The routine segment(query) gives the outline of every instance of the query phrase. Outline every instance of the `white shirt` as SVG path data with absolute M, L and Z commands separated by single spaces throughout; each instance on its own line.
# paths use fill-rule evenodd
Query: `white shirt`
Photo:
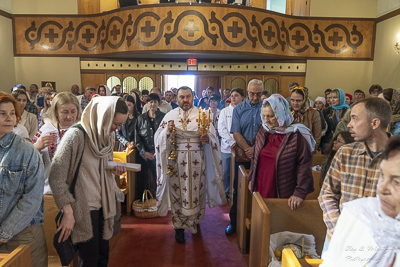
M 235 139 L 233 138 L 233 134 L 230 134 L 230 131 L 232 123 L 232 116 L 234 107 L 233 107 L 231 103 L 229 106 L 221 110 L 220 114 L 219 115 L 218 128 L 218 132 L 222 139 L 221 140 L 221 152 L 224 153 L 231 153 L 231 146 L 235 143 L 236 143 Z
M 23 138 L 29 139 L 29 134 L 25 126 L 20 123 L 19 122 L 17 126 L 13 128 L 13 132 Z
M 171 110 L 172 110 L 172 109 L 171 105 L 167 102 L 163 100 L 162 100 L 159 106 L 158 105 L 158 109 L 162 112 L 166 114 Z M 146 113 L 149 109 L 148 105 L 146 105 L 143 107 L 142 114 Z

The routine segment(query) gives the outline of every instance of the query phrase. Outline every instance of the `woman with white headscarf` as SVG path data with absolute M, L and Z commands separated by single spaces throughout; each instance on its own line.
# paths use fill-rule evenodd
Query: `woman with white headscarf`
M 111 96 L 93 98 L 82 114 L 81 123 L 76 127 L 70 128 L 63 137 L 53 158 L 49 180 L 55 201 L 58 207 L 64 211 L 64 216 L 57 231 L 61 231 L 59 242 L 66 239 L 71 235 L 73 243 L 77 245 L 82 266 L 108 266 L 109 240 L 113 234 L 114 218 L 116 214 L 116 196 L 120 201 L 124 197 L 115 182 L 114 175 L 120 175 L 127 170 L 123 167 L 116 167 L 115 171 L 106 170 L 107 162 L 113 160 L 113 149 L 115 141 L 115 130 L 119 129 L 127 118 L 128 108 L 122 98 Z M 69 191 L 77 167 L 79 171 L 75 187 L 75 198 Z
M 260 193 L 263 198 L 288 198 L 288 205 L 293 210 L 297 209 L 308 194 L 314 191 L 311 166 L 312 162 L 312 152 L 315 146 L 315 141 L 309 129 L 301 123 L 293 123 L 294 119 L 292 114 L 289 109 L 289 104 L 280 94 L 273 94 L 263 102 L 262 112 L 261 116 L 262 120 L 262 127 L 258 131 L 255 138 L 255 143 L 254 156 L 252 160 L 250 172 L 248 178 L 251 182 L 249 188 L 252 192 L 256 191 Z

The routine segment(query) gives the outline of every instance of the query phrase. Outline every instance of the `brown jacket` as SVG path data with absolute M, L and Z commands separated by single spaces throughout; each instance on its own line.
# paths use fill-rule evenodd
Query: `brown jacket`
M 250 172 L 248 178 L 251 182 L 252 191 L 254 191 L 255 183 L 257 180 L 258 169 L 275 167 L 275 176 L 277 188 L 277 198 L 288 198 L 293 195 L 305 200 L 308 193 L 314 192 L 312 170 L 312 153 L 309 144 L 299 131 L 286 134 L 279 148 L 276 159 L 277 159 L 275 166 L 258 166 L 260 152 L 266 144 L 269 133 L 261 126 L 255 137 L 255 147 L 254 156 L 252 160 Z
M 322 133 L 321 119 L 318 111 L 314 109 L 309 109 L 311 110 L 306 111 L 303 116 L 303 124 L 308 128 L 309 128 L 316 142 L 315 149 L 317 149 L 318 148 L 321 141 Z

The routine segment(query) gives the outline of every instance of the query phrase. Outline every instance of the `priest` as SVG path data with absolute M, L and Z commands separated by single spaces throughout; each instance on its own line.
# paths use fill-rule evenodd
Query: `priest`
M 177 94 L 179 107 L 167 113 L 155 135 L 156 158 L 157 164 L 157 208 L 160 216 L 166 216 L 170 209 L 172 213 L 172 219 L 175 230 L 175 238 L 178 243 L 185 243 L 184 229 L 188 229 L 193 234 L 197 233 L 197 226 L 205 216 L 206 203 L 211 208 L 226 203 L 226 199 L 223 184 L 221 152 L 216 132 L 212 124 L 206 123 L 209 127 L 200 135 L 199 129 L 201 127 L 199 119 L 203 119 L 198 108 L 193 106 L 193 93 L 191 88 L 184 86 L 179 89 Z M 206 119 L 204 118 L 202 125 Z

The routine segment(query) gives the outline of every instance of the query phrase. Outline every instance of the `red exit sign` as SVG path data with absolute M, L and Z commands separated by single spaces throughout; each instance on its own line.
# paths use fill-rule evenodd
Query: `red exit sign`
M 197 59 L 191 58 L 193 59 L 187 59 L 187 65 L 190 66 L 197 66 Z

